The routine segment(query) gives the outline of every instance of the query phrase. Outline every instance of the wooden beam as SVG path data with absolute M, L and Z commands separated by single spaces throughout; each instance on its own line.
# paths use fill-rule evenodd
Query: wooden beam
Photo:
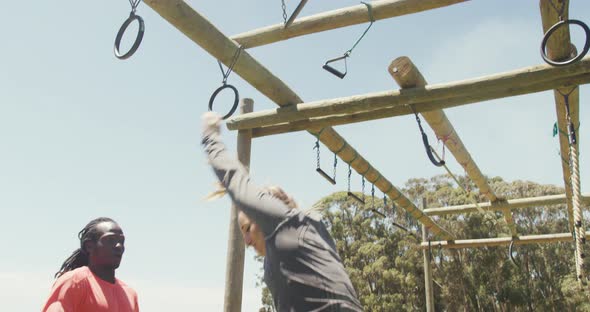
M 300 36 L 344 27 L 368 22 L 370 21 L 366 6 L 362 4 L 326 12 L 320 14 L 299 18 L 290 25 L 285 28 L 283 24 L 277 24 L 239 34 L 231 38 L 246 48 L 251 48 L 289 39 Z M 378 1 L 370 1 L 372 8 L 372 13 L 375 20 L 379 20 L 399 16 L 411 14 L 467 1 L 468 0 L 382 0 Z
M 407 106 L 396 106 L 396 107 L 352 114 L 333 115 L 326 117 L 309 118 L 302 120 L 263 127 L 253 128 L 253 136 L 254 138 L 306 130 L 317 127 L 343 125 L 348 124 L 412 114 L 411 109 Z M 498 97 L 489 94 L 477 99 L 470 97 L 459 97 L 446 100 L 426 102 L 414 104 L 417 111 L 420 112 L 453 107 L 470 104 L 477 103 Z M 543 83 L 532 86 L 527 91 L 520 94 L 524 94 L 549 90 L 554 88 L 558 85 L 576 85 L 590 83 L 590 74 L 585 74 L 548 83 Z M 517 92 L 509 92 L 513 95 L 518 95 Z
M 433 283 L 432 270 L 431 259 L 431 255 L 427 250 L 423 250 L 424 275 L 425 283 L 426 308 L 426 312 L 435 312 L 434 305 Z M 422 224 L 421 228 L 422 232 L 422 241 L 427 243 L 428 234 L 426 229 Z M 422 207 L 424 211 L 427 207 L 426 202 L 426 198 L 423 198 Z
M 539 206 L 544 206 L 566 204 L 567 200 L 565 193 L 558 195 L 552 195 L 536 197 L 516 199 L 511 199 L 504 201 L 498 201 L 493 203 L 489 202 L 479 203 L 478 206 L 484 210 L 501 211 L 508 209 L 511 210 Z M 470 204 L 466 205 L 460 205 L 444 207 L 424 209 L 424 213 L 430 216 L 440 216 L 454 214 L 458 214 L 475 213 L 479 211 L 474 204 Z M 590 194 L 588 194 L 583 196 L 584 205 L 590 205 Z
M 466 239 L 451 241 L 431 241 L 431 248 L 438 249 L 436 248 L 450 249 L 473 248 L 482 247 L 509 246 L 513 239 L 512 237 L 501 237 L 499 238 Z M 560 233 L 556 234 L 530 235 L 517 237 L 513 240 L 515 245 L 522 245 L 538 243 L 545 243 L 568 242 L 572 242 L 572 237 L 571 233 Z M 422 249 L 428 249 L 428 242 L 419 244 Z M 586 238 L 590 238 L 590 234 L 586 234 Z
M 150 7 L 214 57 L 228 65 L 239 48 L 238 44 L 226 36 L 204 17 L 182 0 L 143 0 Z M 435 235 L 445 240 L 453 240 L 453 235 L 441 227 L 419 209 L 372 166 L 331 127 L 318 127 L 308 130 L 332 151 L 337 153 L 340 158 L 351 165 L 353 169 L 364 176 L 378 188 L 390 197 L 396 204 L 404 209 L 425 226 Z M 234 66 L 233 71 L 247 81 L 256 89 L 280 106 L 291 104 L 297 104 L 302 102 L 301 98 L 290 88 L 245 51 L 242 51 Z
M 245 253 L 245 246 L 238 223 L 238 208 L 232 204 L 230 215 L 230 219 L 227 251 L 224 302 L 224 312 L 240 312 L 242 305 L 242 297 Z M 237 141 L 237 158 L 249 172 L 250 162 L 252 134 L 252 130 L 243 130 L 238 132 Z M 254 103 L 252 99 L 246 98 L 240 102 L 240 114 L 252 112 Z
M 406 113 L 412 112 L 407 105 L 414 104 L 417 110 L 438 109 L 512 96 L 548 90 L 571 83 L 588 83 L 590 75 L 590 55 L 576 64 L 564 67 L 554 67 L 544 64 L 507 72 L 466 80 L 401 90 L 391 90 L 298 104 L 279 108 L 255 112 L 250 114 L 230 118 L 227 123 L 229 130 L 256 128 L 276 125 L 320 117 L 356 114 L 384 109 L 390 109 L 397 108 Z
M 568 198 L 568 202 L 567 206 L 570 229 L 573 230 L 574 221 L 573 218 L 573 205 L 571 201 L 572 196 L 571 180 L 571 176 L 568 157 L 569 153 L 569 143 L 567 133 L 567 123 L 565 119 L 565 112 L 564 97 L 558 92 L 569 92 L 568 88 L 557 88 L 556 86 L 554 93 L 556 111 L 559 134 L 560 150 L 560 155 L 562 155 L 562 169 L 566 194 Z M 560 60 L 569 57 L 572 51 L 569 29 L 566 27 L 562 27 L 554 33 L 548 41 L 547 46 L 547 53 L 550 58 L 556 60 Z M 543 31 L 544 33 L 559 20 L 559 17 L 549 2 L 545 0 L 540 0 L 540 7 Z M 579 125 L 579 118 L 578 114 L 579 108 L 579 90 L 575 90 L 570 96 L 570 111 L 572 114 L 572 119 L 578 128 Z M 564 12 L 566 19 L 569 13 L 569 6 L 567 2 L 561 2 L 565 7 Z
M 420 113 L 434 131 L 438 139 L 442 140 L 445 145 L 453 155 L 457 161 L 464 169 L 469 177 L 479 189 L 480 193 L 487 197 L 492 203 L 499 199 L 490 187 L 485 177 L 467 150 L 458 134 L 449 120 L 443 110 L 435 110 Z M 427 84 L 426 80 L 422 74 L 411 60 L 407 57 L 400 57 L 393 60 L 388 69 L 390 74 L 402 89 L 411 88 L 424 88 Z M 506 222 L 513 237 L 518 235 L 512 216 L 512 212 L 508 210 L 502 210 Z
M 568 219 L 570 228 L 576 235 L 575 245 L 576 251 L 576 276 L 581 286 L 587 284 L 584 263 L 584 257 L 585 231 L 583 225 L 582 211 L 580 199 L 581 195 L 579 175 L 579 156 L 577 143 L 570 146 L 567 129 L 566 110 L 566 93 L 568 101 L 571 121 L 575 129 L 579 129 L 579 87 L 557 88 L 554 93 L 558 123 L 560 146 L 560 154 L 562 158 L 562 168 L 566 193 L 568 197 Z M 546 48 L 547 55 L 553 60 L 566 60 L 577 53 L 570 39 L 569 27 L 562 27 L 549 38 Z M 544 34 L 552 25 L 563 19 L 567 21 L 569 13 L 569 0 L 564 0 L 557 3 L 558 8 L 563 11 L 560 17 L 553 3 L 548 0 L 540 0 L 540 9 Z

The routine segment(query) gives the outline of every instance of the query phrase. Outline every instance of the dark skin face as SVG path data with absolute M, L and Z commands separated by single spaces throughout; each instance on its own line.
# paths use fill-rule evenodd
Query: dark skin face
M 99 233 L 99 239 L 95 242 L 90 241 L 85 243 L 85 248 L 89 256 L 89 264 L 88 266 L 92 272 L 100 278 L 111 283 L 115 283 L 115 271 L 119 266 L 125 249 L 124 245 L 125 237 L 122 230 L 117 223 L 110 222 L 103 222 L 98 224 L 96 228 Z

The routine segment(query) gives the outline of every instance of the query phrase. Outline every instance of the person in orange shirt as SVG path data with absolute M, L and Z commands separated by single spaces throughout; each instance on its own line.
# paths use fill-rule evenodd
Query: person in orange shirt
M 125 249 L 124 245 L 125 237 L 121 228 L 115 221 L 109 218 L 98 218 L 91 221 L 79 232 L 80 246 L 62 265 L 60 269 L 55 275 L 57 279 L 53 286 L 51 293 L 42 311 L 47 312 L 69 312 L 73 311 L 96 312 L 135 312 L 139 311 L 137 292 L 115 277 L 115 271 L 119 266 Z

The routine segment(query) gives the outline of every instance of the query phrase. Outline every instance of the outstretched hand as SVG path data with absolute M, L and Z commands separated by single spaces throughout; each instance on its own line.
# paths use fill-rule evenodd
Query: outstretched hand
M 220 133 L 220 128 L 222 120 L 222 116 L 215 112 L 207 112 L 202 115 L 201 119 L 202 123 L 202 129 L 203 133 Z

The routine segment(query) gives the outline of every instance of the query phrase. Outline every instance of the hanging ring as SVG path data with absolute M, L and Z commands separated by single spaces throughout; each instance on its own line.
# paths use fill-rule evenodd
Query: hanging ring
M 227 88 L 231 89 L 233 91 L 234 95 L 234 101 L 233 105 L 228 113 L 221 118 L 224 119 L 224 120 L 231 116 L 236 110 L 238 106 L 239 99 L 239 95 L 238 91 L 233 85 L 227 84 L 223 84 L 222 86 L 215 90 L 211 97 L 209 101 L 209 111 L 213 111 L 213 104 L 216 97 L 221 91 Z
M 584 57 L 590 49 L 590 28 L 586 24 L 578 20 L 571 19 L 567 20 L 562 20 L 558 22 L 549 29 L 545 34 L 542 41 L 541 46 L 541 54 L 544 61 L 549 64 L 555 66 L 564 66 L 575 63 Z M 568 60 L 564 61 L 554 61 L 549 58 L 546 53 L 546 46 L 549 39 L 554 32 L 562 26 L 565 26 L 569 24 L 574 24 L 580 26 L 584 31 L 586 35 L 586 39 L 584 47 L 581 53 L 574 57 Z
M 136 52 L 140 45 L 142 41 L 145 29 L 145 24 L 143 19 L 133 11 L 132 11 L 126 21 L 122 25 L 117 33 L 115 42 L 114 47 L 114 53 L 117 58 L 123 60 L 128 58 L 132 56 Z M 134 20 L 137 20 L 139 24 L 139 29 L 135 41 L 129 51 L 121 55 L 120 46 L 122 38 L 125 32 L 128 27 Z

